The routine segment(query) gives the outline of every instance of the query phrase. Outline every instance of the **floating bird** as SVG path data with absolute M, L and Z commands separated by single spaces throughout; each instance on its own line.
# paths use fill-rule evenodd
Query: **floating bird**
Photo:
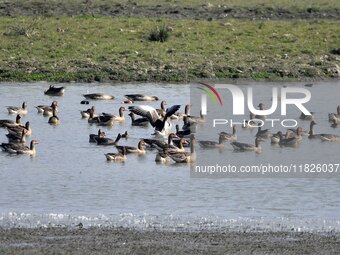
M 101 129 L 99 129 L 97 134 L 90 134 L 89 137 L 89 142 L 92 143 L 97 143 L 97 140 L 96 139 L 100 137 L 104 137 L 106 136 L 105 132 Z
M 60 120 L 56 114 L 57 110 L 55 105 L 54 107 L 53 105 L 52 116 L 49 118 L 48 123 L 54 125 L 58 125 L 60 124 Z
M 122 153 L 107 153 L 105 154 L 107 161 L 126 161 L 127 157 L 126 156 L 126 150 L 127 149 L 123 148 Z
M 322 141 L 328 141 L 332 142 L 336 141 L 340 141 L 340 135 L 332 134 L 320 134 L 320 137 Z
M 191 163 L 196 161 L 196 155 L 194 146 L 195 142 L 195 138 L 193 134 L 191 134 L 191 137 L 190 152 L 177 152 L 173 153 L 170 151 L 168 151 L 166 152 L 169 157 L 174 161 L 177 163 Z
M 255 140 L 255 145 L 244 143 L 236 142 L 232 142 L 231 144 L 233 147 L 235 151 L 245 152 L 246 151 L 254 151 L 258 153 L 261 152 L 260 140 L 257 136 Z
M 129 146 L 116 146 L 117 150 L 120 152 L 124 151 L 122 150 L 125 149 L 126 151 L 126 153 L 130 153 L 145 154 L 146 150 L 145 152 L 145 142 L 142 140 L 138 143 L 137 147 Z
M 58 103 L 57 101 L 53 101 L 51 105 L 52 106 L 42 105 L 36 106 L 36 108 L 38 111 L 38 113 L 43 113 L 44 116 L 49 116 L 53 115 L 53 107 L 55 107 L 57 113 L 58 111 L 57 109 Z
M 268 117 L 265 115 L 255 115 L 254 118 L 257 119 L 264 120 Z M 264 104 L 262 103 L 261 102 L 258 106 L 259 110 L 263 111 L 264 109 Z
M 103 126 L 113 126 L 114 122 L 113 118 L 110 116 L 95 116 L 93 110 L 90 111 L 90 116 L 88 120 L 88 123 L 92 124 L 93 123 Z
M 23 154 L 32 155 L 32 156 L 36 154 L 35 145 L 38 144 L 39 144 L 39 142 L 35 140 L 32 140 L 29 147 L 23 144 L 17 143 L 2 143 L 0 146 L 2 150 L 11 154 Z
M 141 94 L 131 94 L 129 95 L 125 95 L 125 96 L 128 100 L 135 101 L 158 101 L 159 99 L 158 97 L 154 96 L 149 96 Z
M 333 119 L 332 122 L 331 126 L 332 128 L 336 128 L 338 125 L 338 123 L 336 119 Z
M 26 138 L 25 140 L 26 134 L 27 131 L 24 129 L 23 129 L 21 134 L 16 134 L 10 133 L 5 136 L 8 138 L 9 143 L 24 143 L 22 144 L 26 143 Z
M 98 116 L 94 114 L 95 112 L 95 106 L 91 106 L 93 107 L 86 109 L 88 110 L 82 111 L 80 111 L 82 118 L 88 118 L 86 119 L 90 118 L 91 111 L 92 111 L 94 116 Z
M 99 137 L 95 138 L 95 139 L 97 143 L 97 145 L 109 146 L 110 145 L 117 145 L 119 141 L 121 138 L 121 134 L 119 133 L 116 138 L 115 140 L 105 137 L 101 136 L 103 135 L 99 135 Z
M 221 131 L 220 135 L 223 135 L 226 140 L 232 141 L 236 141 L 237 139 L 236 131 L 236 127 L 234 124 L 232 129 L 233 131 L 232 133 L 222 132 Z
M 260 125 L 258 128 L 258 133 L 257 131 L 256 137 L 265 139 L 270 137 L 271 135 L 270 131 L 269 130 L 269 129 L 262 130 L 262 128 Z
M 296 146 L 301 139 L 298 139 L 300 138 L 296 136 L 292 137 L 288 137 L 284 138 L 282 133 L 283 132 L 279 131 L 280 141 L 279 140 L 279 145 L 284 146 Z
M 45 95 L 54 96 L 63 96 L 65 91 L 65 88 L 63 87 L 56 87 L 52 85 L 50 85 L 50 87 L 46 90 L 44 92 Z
M 134 126 L 146 126 L 150 123 L 149 122 L 148 118 L 144 117 L 136 119 L 135 118 L 135 114 L 132 112 L 131 112 L 128 114 L 131 118 L 131 125 Z
M 179 126 L 180 125 L 176 124 L 176 135 L 179 137 L 186 137 L 190 136 L 191 132 L 190 130 L 179 130 Z
M 111 100 L 115 99 L 114 96 L 101 93 L 93 93 L 91 94 L 86 94 L 82 95 L 87 99 L 92 100 Z
M 0 120 L 0 127 L 4 128 L 8 128 L 20 126 L 22 124 L 21 121 L 21 116 L 19 115 L 17 115 L 15 121 L 11 120 L 5 119 Z
M 108 113 L 102 113 L 103 116 L 106 116 L 111 117 L 112 120 L 116 122 L 121 122 L 125 121 L 124 112 L 125 111 L 126 111 L 128 110 L 124 107 L 120 107 L 119 110 L 119 114 L 118 116 Z
M 166 113 L 166 105 L 167 105 L 166 101 L 163 100 L 162 102 L 161 100 L 160 109 L 156 109 L 156 110 L 159 115 L 159 117 L 160 115 L 163 119 Z
M 26 115 L 27 113 L 27 103 L 25 102 L 23 102 L 22 107 L 10 106 L 7 107 L 8 112 L 9 114 Z
M 127 139 L 129 136 L 128 131 L 126 131 L 120 136 L 123 138 Z
M 25 129 L 27 131 L 26 134 L 28 136 L 32 134 L 32 130 L 30 126 L 30 122 L 28 120 L 25 124 L 25 126 L 21 126 L 20 124 L 20 126 L 12 127 L 8 127 L 7 130 L 10 134 L 21 134 L 23 129 Z
M 305 115 L 302 111 L 299 118 L 302 120 L 306 120 L 309 121 L 314 120 L 314 114 L 316 113 L 312 112 L 311 113 L 310 111 L 311 115 Z
M 198 141 L 199 145 L 203 148 L 222 148 L 224 147 L 224 143 L 227 139 L 226 138 L 223 134 L 219 134 L 219 140 L 218 142 L 214 141 Z
M 336 119 L 338 124 L 340 121 L 340 105 L 338 106 L 337 107 L 337 113 L 329 113 L 328 115 L 330 123 L 331 122 L 335 119 L 335 121 Z
M 168 140 L 167 142 L 156 139 L 143 139 L 145 143 L 149 145 L 152 148 L 159 148 L 163 149 L 168 148 L 174 148 L 178 147 L 174 145 L 173 140 L 175 138 L 179 138 L 176 134 L 172 133 L 171 132 L 168 136 Z

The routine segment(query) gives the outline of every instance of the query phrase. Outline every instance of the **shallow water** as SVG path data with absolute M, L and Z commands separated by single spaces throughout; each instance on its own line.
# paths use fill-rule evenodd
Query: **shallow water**
M 90 102 L 96 106 L 98 112 L 117 112 L 124 94 L 141 92 L 158 96 L 167 100 L 169 104 L 185 104 L 189 101 L 190 85 L 138 84 L 62 84 L 67 86 L 65 96 L 58 98 L 61 126 L 52 127 L 47 122 L 48 118 L 38 114 L 34 106 L 42 104 L 50 104 L 54 98 L 43 95 L 43 90 L 50 85 L 46 83 L 8 84 L 3 83 L 0 87 L 0 119 L 15 118 L 8 115 L 5 106 L 10 105 L 20 105 L 25 99 L 29 106 L 29 113 L 22 121 L 30 120 L 33 130 L 32 138 L 39 140 L 36 157 L 32 158 L 25 156 L 11 156 L 0 152 L 0 226 L 10 227 L 17 226 L 73 225 L 81 222 L 87 226 L 94 225 L 121 226 L 142 228 L 185 229 L 219 229 L 225 228 L 253 230 L 257 229 L 323 231 L 340 230 L 340 180 L 336 178 L 312 179 L 241 179 L 202 179 L 190 178 L 189 168 L 185 165 L 159 165 L 154 162 L 155 153 L 151 152 L 142 157 L 130 154 L 126 163 L 107 163 L 104 154 L 115 150 L 111 147 L 99 147 L 88 142 L 88 134 L 97 132 L 98 127 L 88 124 L 86 120 L 81 119 L 79 111 L 90 107 L 79 104 L 84 93 L 102 92 L 112 94 L 118 98 L 112 101 L 100 101 Z M 310 89 L 312 94 L 323 95 L 325 99 L 313 101 L 320 123 L 316 128 L 320 131 L 340 134 L 340 128 L 331 130 L 326 120 L 328 112 L 334 112 L 339 102 L 339 82 L 314 84 Z M 108 137 L 114 137 L 120 132 L 129 131 L 130 138 L 120 144 L 136 145 L 140 137 L 151 137 L 152 128 L 131 127 L 128 118 L 125 124 L 117 124 L 110 129 L 104 129 Z M 340 143 L 322 147 L 334 157 L 339 153 Z M 6 142 L 5 131 L 0 128 L 0 142 Z M 311 144 L 305 143 L 300 146 L 319 148 L 317 143 Z M 239 140 L 248 139 L 250 133 L 245 133 L 244 137 L 239 133 Z M 277 149 L 276 153 L 285 153 L 292 150 Z M 271 147 L 266 145 L 266 149 L 263 154 L 270 152 Z M 149 105 L 158 106 L 159 102 L 150 102 Z M 264 84 L 258 84 L 259 89 L 265 89 Z M 225 153 L 232 154 L 232 150 L 226 149 Z M 296 150 L 288 156 L 298 155 Z

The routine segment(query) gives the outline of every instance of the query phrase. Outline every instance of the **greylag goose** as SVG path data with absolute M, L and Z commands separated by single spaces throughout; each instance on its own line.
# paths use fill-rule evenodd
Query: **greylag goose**
M 184 116 L 183 119 L 184 125 L 183 123 L 182 129 L 185 130 L 189 130 L 193 133 L 195 133 L 197 128 L 197 123 L 195 122 L 190 123 L 189 121 L 189 117 L 188 116 Z
M 46 105 L 40 105 L 35 107 L 38 111 L 38 113 L 43 113 L 44 116 L 51 116 L 53 113 L 53 107 L 57 107 L 58 106 L 58 102 L 57 101 L 53 101 L 50 106 Z
M 125 104 L 132 104 L 135 102 L 131 100 L 125 100 L 120 103 Z
M 167 142 L 156 139 L 143 139 L 145 143 L 149 145 L 152 148 L 159 148 L 163 149 L 168 148 L 175 148 L 178 146 L 174 146 L 173 139 L 175 138 L 179 138 L 176 134 L 172 133 L 171 132 L 168 136 L 168 140 Z
M 135 114 L 132 112 L 131 112 L 128 114 L 131 118 L 131 125 L 134 126 L 146 126 L 150 123 L 149 122 L 148 118 L 144 117 L 136 119 L 135 118 Z
M 322 141 L 328 141 L 332 142 L 336 141 L 340 141 L 340 135 L 330 134 L 320 134 L 320 137 Z
M 172 153 L 171 151 L 166 152 L 169 157 L 177 163 L 191 163 L 196 161 L 196 155 L 194 146 L 195 142 L 195 138 L 193 134 L 191 134 L 190 152 L 176 152 Z
M 279 145 L 284 146 L 296 146 L 301 139 L 300 138 L 296 136 L 292 137 L 288 137 L 284 138 L 282 133 L 283 132 L 279 131 L 280 141 L 279 140 Z
M 198 141 L 199 145 L 203 148 L 222 148 L 224 147 L 224 143 L 227 139 L 226 138 L 223 134 L 219 134 L 219 140 L 218 142 L 214 141 Z
M 257 119 L 264 120 L 268 117 L 265 115 L 255 115 L 254 118 Z M 260 111 L 264 110 L 264 104 L 262 103 L 261 102 L 258 106 L 259 110 L 262 110 Z
M 21 107 L 12 106 L 8 106 L 7 109 L 9 114 L 26 115 L 27 113 L 27 103 L 25 102 L 24 101 Z
M 160 134 L 162 135 L 171 129 L 171 125 L 170 121 L 168 121 L 169 116 L 170 117 L 179 110 L 180 106 L 181 105 L 174 105 L 167 109 L 166 112 L 164 119 L 161 119 L 157 112 L 153 107 L 145 105 L 142 105 L 138 106 L 130 106 L 129 109 L 132 112 L 143 117 L 149 118 L 148 119 L 151 125 L 155 128 L 156 134 Z
M 89 100 L 111 100 L 115 99 L 114 96 L 101 93 L 93 93 L 89 94 L 83 94 L 84 97 Z
M 137 147 L 129 146 L 116 146 L 117 150 L 120 152 L 122 152 L 125 148 L 126 152 L 126 153 L 130 153 L 145 154 L 146 150 L 145 152 L 145 143 L 142 139 L 138 144 Z
M 245 120 L 242 126 L 242 128 L 246 128 L 245 129 L 249 128 L 253 128 L 258 127 L 258 124 L 254 121 L 252 120 L 255 119 L 255 115 L 251 112 L 250 113 L 250 118 L 249 120 Z
M 54 125 L 58 125 L 60 124 L 60 120 L 56 114 L 57 108 L 56 110 L 56 106 L 53 106 L 52 114 L 53 115 L 49 118 L 48 123 Z
M 189 116 L 189 114 L 191 106 L 190 104 L 186 104 L 185 106 L 184 113 L 177 113 L 172 116 L 172 118 L 177 119 L 183 119 L 185 115 L 186 116 Z
M 95 112 L 95 106 L 91 106 L 93 107 L 86 109 L 88 110 L 82 111 L 80 111 L 82 118 L 86 119 L 90 118 L 90 114 L 92 110 L 94 114 Z M 95 113 L 94 116 L 96 116 Z
M 105 132 L 101 129 L 99 129 L 97 134 L 90 134 L 89 137 L 89 142 L 92 143 L 97 143 L 97 142 L 96 138 L 97 139 L 100 137 L 106 137 L 106 136 Z
M 106 113 L 102 113 L 103 116 L 106 116 L 111 117 L 112 120 L 116 122 L 121 122 L 125 121 L 124 111 L 128 110 L 124 107 L 120 107 L 119 110 L 119 115 L 117 116 L 112 114 Z
M 262 130 L 261 126 L 258 127 L 258 133 L 257 131 L 256 137 L 266 139 L 270 137 L 271 135 L 270 131 L 269 130 L 269 129 Z
M 176 134 L 177 136 L 183 138 L 181 137 L 186 137 L 190 136 L 191 132 L 190 130 L 181 130 L 180 131 L 179 126 L 180 125 L 176 124 Z
M 63 87 L 56 87 L 52 85 L 50 85 L 50 87 L 46 90 L 44 92 L 45 95 L 54 96 L 63 96 L 65 91 L 65 88 Z
M 39 144 L 39 142 L 35 140 L 32 140 L 29 147 L 23 144 L 17 143 L 2 143 L 0 146 L 3 151 L 13 154 L 21 154 L 34 155 L 36 154 L 35 145 L 38 144 Z
M 314 112 L 309 112 L 312 114 L 310 115 L 305 115 L 302 111 L 299 118 L 302 120 L 306 120 L 309 121 L 314 120 Z
M 128 100 L 135 101 L 158 101 L 159 99 L 158 97 L 154 96 L 149 96 L 141 94 L 131 94 L 129 95 L 125 95 L 125 96 Z
M 257 136 L 255 140 L 255 145 L 251 144 L 236 142 L 232 142 L 231 144 L 233 147 L 235 151 L 245 152 L 246 151 L 250 151 L 261 152 L 260 140 Z
M 12 134 L 10 133 L 5 136 L 8 138 L 9 143 L 26 143 L 26 138 L 25 140 L 26 134 L 27 131 L 24 129 L 23 129 L 21 134 Z
M 320 135 L 321 134 L 315 134 L 314 131 L 314 126 L 317 124 L 313 119 L 310 123 L 310 129 L 308 138 L 311 139 L 317 138 L 321 138 Z
M 162 149 L 162 150 L 158 148 L 160 152 L 161 151 L 164 150 L 164 149 L 168 151 L 167 152 L 171 153 L 178 152 L 183 152 L 185 151 L 184 144 L 187 144 L 188 143 L 186 139 L 182 138 L 179 141 L 179 142 L 178 146 L 167 146 L 167 147 Z
M 119 133 L 116 138 L 115 140 L 105 137 L 104 138 L 101 134 L 99 137 L 95 138 L 95 139 L 97 143 L 97 145 L 101 145 L 106 146 L 112 145 L 116 146 L 121 138 L 121 134 Z
M 292 132 L 291 130 L 287 130 L 285 135 L 283 135 L 281 131 L 279 131 L 276 133 L 271 135 L 271 143 L 274 144 L 279 144 L 281 136 L 281 133 L 283 138 L 287 138 L 290 137 L 290 136 Z
M 158 153 L 157 153 L 155 158 L 155 162 L 162 163 L 166 163 L 170 161 L 170 157 L 167 155 L 166 151 L 158 151 Z
M 334 120 L 335 119 L 339 119 L 340 121 L 340 105 L 338 106 L 337 107 L 337 113 L 330 113 L 328 114 L 329 120 L 330 122 Z M 339 122 L 338 120 L 337 122 Z
M 105 154 L 107 161 L 126 161 L 127 157 L 126 156 L 126 150 L 127 149 L 123 148 L 122 153 L 107 153 Z
M 93 110 L 90 111 L 90 116 L 88 120 L 88 123 L 92 124 L 93 123 L 103 126 L 113 126 L 114 122 L 113 118 L 110 116 L 95 116 Z
M 204 116 L 200 110 L 200 114 L 199 118 L 198 116 L 187 115 L 188 122 L 192 124 L 193 123 L 205 123 L 205 119 Z
M 0 120 L 0 127 L 4 128 L 8 128 L 15 127 L 22 125 L 21 120 L 21 116 L 19 115 L 17 115 L 15 121 L 11 120 L 5 119 Z
M 233 131 L 232 133 L 222 132 L 219 134 L 224 136 L 226 140 L 232 141 L 236 141 L 237 139 L 236 131 L 236 127 L 234 124 L 232 129 Z
M 28 136 L 32 134 L 32 130 L 30 126 L 30 122 L 28 120 L 25 124 L 25 126 L 8 127 L 7 130 L 9 133 L 14 134 L 21 134 L 23 129 L 25 129 L 27 131 L 26 134 Z
M 182 138 L 177 138 L 179 139 L 173 139 L 172 142 L 174 146 L 179 147 L 180 147 L 180 141 Z M 182 143 L 183 147 L 190 147 L 190 139 L 187 138 L 183 138 L 185 141 L 186 142 Z

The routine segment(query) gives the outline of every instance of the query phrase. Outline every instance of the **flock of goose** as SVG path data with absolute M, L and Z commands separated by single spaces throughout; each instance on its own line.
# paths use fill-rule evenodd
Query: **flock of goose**
M 258 128 L 254 144 L 242 143 L 237 141 L 236 126 L 232 127 L 232 132 L 219 132 L 217 141 L 196 141 L 194 134 L 197 126 L 205 123 L 204 116 L 193 116 L 189 114 L 191 105 L 186 105 L 183 112 L 179 112 L 181 105 L 173 105 L 167 109 L 166 101 L 161 101 L 160 108 L 156 109 L 148 105 L 134 105 L 135 101 L 158 101 L 159 97 L 137 94 L 125 95 L 126 99 L 122 104 L 132 104 L 128 107 L 121 106 L 118 111 L 118 115 L 108 113 L 96 114 L 95 106 L 80 112 L 82 118 L 87 119 L 88 124 L 95 124 L 99 126 L 98 133 L 89 135 L 89 143 L 95 143 L 99 146 L 114 146 L 117 151 L 112 153 L 106 153 L 105 156 L 108 161 L 126 161 L 128 154 L 145 154 L 148 148 L 157 150 L 155 161 L 164 163 L 172 160 L 178 163 L 190 163 L 196 161 L 195 144 L 199 144 L 203 148 L 223 148 L 226 141 L 230 142 L 235 151 L 250 151 L 261 152 L 260 142 L 270 138 L 271 143 L 283 146 L 295 146 L 300 142 L 307 131 L 300 127 L 272 134 L 269 129 L 263 129 L 257 124 L 257 119 L 263 120 L 267 117 L 250 115 L 250 120 L 241 128 Z M 25 101 L 21 107 L 13 106 L 7 106 L 8 113 L 17 115 L 15 120 L 7 119 L 0 120 L 0 127 L 7 129 L 8 143 L 2 143 L 0 147 L 5 152 L 13 154 L 21 154 L 36 155 L 35 145 L 40 143 L 36 140 L 31 140 L 30 146 L 26 146 L 26 137 L 32 134 L 29 120 L 23 125 L 20 117 L 27 114 L 27 105 Z M 103 127 L 113 125 L 117 122 L 126 122 L 125 115 L 126 110 L 131 120 L 131 126 L 142 127 L 150 125 L 154 128 L 155 139 L 141 138 L 136 147 L 119 144 L 121 138 L 128 138 L 128 132 L 117 135 L 116 139 L 107 138 Z M 54 101 L 49 105 L 42 105 L 36 106 L 37 112 L 49 117 L 48 122 L 52 125 L 60 125 L 60 120 L 58 116 L 58 102 Z M 340 141 L 340 135 L 332 134 L 318 134 L 314 133 L 315 120 L 313 115 L 308 116 L 301 114 L 300 119 L 306 121 L 310 121 L 309 139 L 320 139 L 324 141 Z M 113 96 L 101 93 L 85 94 L 85 99 L 80 104 L 89 104 L 91 100 L 114 100 Z M 50 86 L 44 93 L 50 96 L 63 96 L 66 88 Z M 340 104 L 336 113 L 330 113 L 328 117 L 331 127 L 336 128 L 340 122 Z M 172 123 L 177 122 L 173 132 Z M 262 102 L 258 109 L 264 109 Z M 163 141 L 166 136 L 168 141 Z M 183 125 L 177 124 L 183 121 Z

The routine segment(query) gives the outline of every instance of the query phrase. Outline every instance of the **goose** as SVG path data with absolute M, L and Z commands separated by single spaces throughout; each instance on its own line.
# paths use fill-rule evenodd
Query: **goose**
M 186 142 L 182 143 L 183 148 L 184 147 L 190 147 L 190 139 L 184 138 L 183 137 L 184 141 Z M 173 139 L 172 142 L 174 146 L 179 147 L 180 147 L 180 141 L 182 138 L 178 138 L 180 139 Z
M 168 148 L 176 148 L 176 146 L 174 146 L 173 139 L 175 138 L 179 138 L 176 134 L 172 133 L 171 132 L 168 136 L 168 140 L 167 142 L 156 139 L 143 139 L 145 143 L 151 147 L 152 148 L 159 148 L 163 149 Z
M 124 147 L 122 150 L 122 153 L 107 153 L 105 154 L 107 161 L 126 161 L 127 157 L 126 156 L 126 150 Z
M 151 125 L 155 128 L 156 134 L 159 133 L 162 135 L 171 129 L 171 125 L 170 121 L 168 121 L 169 116 L 170 117 L 176 112 L 180 109 L 180 105 L 174 105 L 167 109 L 166 112 L 164 119 L 162 120 L 155 109 L 153 107 L 145 105 L 142 105 L 138 106 L 130 106 L 129 109 L 132 112 L 143 117 L 149 118 L 148 119 Z
M 183 119 L 185 115 L 186 116 L 189 116 L 189 114 L 191 106 L 190 104 L 186 104 L 184 109 L 184 113 L 177 113 L 172 116 L 171 117 L 171 118 L 179 120 L 179 119 Z
M 205 123 L 205 119 L 203 113 L 202 115 L 202 111 L 200 111 L 200 116 L 198 117 L 199 116 L 195 116 L 187 115 L 188 121 L 190 124 L 195 123 Z
M 115 140 L 105 137 L 104 138 L 101 134 L 99 137 L 95 138 L 95 139 L 97 143 L 97 145 L 104 145 L 102 146 L 114 145 L 114 146 L 118 144 L 118 143 L 121 138 L 121 134 L 119 132 Z
M 271 135 L 271 143 L 274 144 L 279 144 L 280 140 L 280 136 L 281 138 L 280 134 L 282 134 L 283 138 L 287 138 L 291 136 L 289 135 L 293 132 L 291 130 L 287 130 L 285 135 L 283 135 L 281 131 L 279 131 L 276 133 Z
M 302 132 L 304 131 L 302 127 L 299 127 L 295 130 L 290 130 L 292 129 L 287 130 L 286 137 L 286 138 L 293 137 L 297 138 L 299 141 L 302 140 Z
M 219 134 L 219 140 L 218 142 L 212 141 L 199 141 L 199 145 L 203 148 L 223 148 L 224 146 L 224 142 L 226 141 L 226 137 L 222 134 Z
M 174 161 L 177 163 L 191 163 L 196 161 L 196 155 L 194 145 L 195 138 L 193 134 L 191 134 L 190 152 L 176 152 L 172 153 L 171 151 L 166 152 L 169 157 Z
M 53 107 L 57 107 L 58 106 L 58 102 L 57 101 L 53 101 L 50 106 L 46 105 L 40 105 L 35 107 L 38 111 L 38 113 L 43 113 L 44 116 L 51 116 L 53 113 Z
M 26 115 L 27 113 L 27 103 L 25 102 L 23 102 L 22 107 L 10 106 L 7 107 L 8 112 L 9 114 Z
M 96 116 L 95 117 L 93 109 L 92 111 L 91 109 L 90 113 L 90 117 L 88 119 L 88 123 L 92 124 L 93 123 L 103 126 L 113 126 L 114 122 L 113 118 L 110 116 Z
M 120 107 L 119 110 L 119 115 L 117 116 L 112 114 L 106 113 L 102 113 L 103 116 L 107 116 L 111 117 L 113 121 L 117 122 L 121 122 L 125 121 L 124 112 L 125 111 L 126 111 L 128 110 L 124 107 Z
M 288 137 L 284 138 L 282 133 L 280 130 L 279 132 L 280 139 L 279 144 L 281 146 L 296 146 L 301 139 L 300 139 L 297 137 L 296 136 L 292 137 Z
M 44 92 L 45 95 L 56 96 L 63 96 L 65 91 L 65 88 L 63 87 L 56 87 L 52 85 L 50 85 L 50 87 L 46 90 Z
M 132 153 L 145 154 L 146 150 L 145 152 L 145 143 L 142 139 L 138 144 L 137 147 L 127 146 L 116 146 L 117 150 L 120 152 L 124 151 L 122 150 L 125 149 L 126 151 L 126 153 Z
M 49 118 L 48 123 L 54 125 L 58 125 L 60 124 L 60 120 L 56 114 L 56 106 L 53 106 L 52 116 Z
M 125 100 L 120 103 L 125 104 L 132 104 L 135 102 L 131 100 Z
M 314 131 L 314 125 L 318 124 L 313 120 L 310 122 L 310 129 L 308 138 L 311 139 L 317 138 L 321 138 L 320 134 L 315 134 Z
M 100 137 L 104 137 L 106 136 L 105 132 L 101 129 L 99 129 L 97 134 L 90 134 L 89 137 L 89 142 L 92 143 L 97 143 L 97 140 L 96 139 Z
M 337 107 L 337 113 L 330 113 L 328 114 L 329 120 L 330 122 L 334 120 L 335 119 L 340 119 L 340 105 L 338 106 Z
M 184 116 L 183 119 L 184 125 L 183 123 L 182 130 L 186 131 L 184 130 L 189 130 L 193 133 L 195 133 L 197 128 L 197 123 L 195 122 L 191 123 L 189 122 L 189 118 L 188 116 Z
M 32 140 L 29 147 L 23 144 L 15 143 L 2 143 L 0 146 L 2 150 L 11 154 L 21 154 L 34 155 L 36 154 L 35 145 L 40 143 L 36 140 Z
M 25 140 L 26 134 L 27 131 L 24 129 L 23 129 L 21 134 L 12 134 L 10 133 L 5 136 L 8 138 L 9 143 L 26 143 L 26 138 Z
M 159 99 L 158 97 L 154 96 L 149 96 L 141 94 L 131 94 L 129 95 L 125 95 L 125 96 L 128 100 L 135 101 L 158 101 Z
M 90 117 L 90 113 L 92 110 L 94 114 L 95 113 L 95 106 L 91 106 L 93 107 L 86 109 L 88 110 L 82 111 L 80 111 L 82 118 L 87 119 Z M 92 114 L 95 116 L 96 116 L 98 115 Z
M 184 144 L 187 144 L 187 140 L 183 138 L 182 137 L 179 141 L 179 142 L 178 146 L 169 146 L 166 148 L 162 148 L 166 150 L 168 150 L 166 151 L 170 153 L 179 152 L 183 152 L 185 151 Z
M 163 119 L 166 113 L 166 108 L 165 106 L 167 105 L 166 101 L 163 100 L 162 102 L 161 100 L 160 109 L 156 109 L 156 110 L 159 115 L 159 117 L 160 115 Z
M 338 125 L 337 119 L 333 119 L 332 122 L 331 126 L 332 128 L 336 128 Z
M 249 120 L 245 120 L 242 126 L 242 128 L 246 129 L 247 128 L 253 128 L 258 127 L 258 124 L 254 121 L 255 117 L 255 116 L 252 112 L 248 113 L 250 114 L 249 116 Z
M 93 93 L 91 94 L 83 94 L 84 97 L 89 100 L 111 100 L 115 99 L 115 97 L 111 95 L 100 93 Z
M 264 120 L 268 117 L 265 115 L 255 115 L 254 118 L 257 119 Z M 264 109 L 264 104 L 262 103 L 261 102 L 258 106 L 259 110 L 263 111 Z
M 234 124 L 232 130 L 234 131 L 231 133 L 223 132 L 219 133 L 224 136 L 226 140 L 235 141 L 237 140 L 236 130 L 236 126 Z
M 271 132 L 270 134 L 269 129 L 262 130 L 262 128 L 260 125 L 258 128 L 258 133 L 257 131 L 256 137 L 265 139 L 270 137 L 271 136 Z
M 131 111 L 128 115 L 130 116 L 131 120 L 131 125 L 134 126 L 146 126 L 150 123 L 149 122 L 148 118 L 144 117 L 136 119 L 135 118 L 135 114 L 132 112 Z
M 191 132 L 189 128 L 189 130 L 178 130 L 180 129 L 178 124 L 176 124 L 176 134 L 177 136 L 183 138 L 181 137 L 186 137 L 190 136 Z
M 28 120 L 25 124 L 25 126 L 23 126 L 9 127 L 7 129 L 8 132 L 12 134 L 21 134 L 23 129 L 27 130 L 26 135 L 29 136 L 32 134 L 32 130 L 30 126 L 30 122 Z
M 310 111 L 311 115 L 305 115 L 302 111 L 299 118 L 302 120 L 306 120 L 309 121 L 314 120 L 314 114 L 316 113 L 312 112 L 311 113 Z
M 235 151 L 245 152 L 246 151 L 250 151 L 261 152 L 260 140 L 257 136 L 255 140 L 255 145 L 244 143 L 236 142 L 232 142 L 231 144 Z
M 19 115 L 17 115 L 15 121 L 11 120 L 5 119 L 0 120 L 0 127 L 5 128 L 16 127 L 21 125 L 22 124 L 21 121 L 21 116 Z

